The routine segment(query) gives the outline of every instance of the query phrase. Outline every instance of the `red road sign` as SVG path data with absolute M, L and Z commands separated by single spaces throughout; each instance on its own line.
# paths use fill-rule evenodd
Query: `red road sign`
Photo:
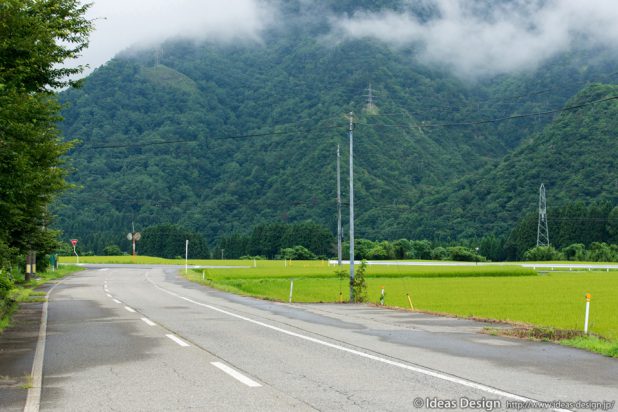
M 73 246 L 74 247 L 75 247 L 78 241 L 77 239 L 71 239 L 70 241 Z

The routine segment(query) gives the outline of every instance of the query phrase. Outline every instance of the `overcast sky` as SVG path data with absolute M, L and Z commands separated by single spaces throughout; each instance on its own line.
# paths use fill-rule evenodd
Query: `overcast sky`
M 90 38 L 90 45 L 78 63 L 90 65 L 91 70 L 111 59 L 117 53 L 136 44 L 152 45 L 173 36 L 184 36 L 197 39 L 207 38 L 224 41 L 233 41 L 238 39 L 259 41 L 261 32 L 275 19 L 276 9 L 260 0 L 92 0 L 93 4 L 88 13 L 88 18 L 94 19 L 95 29 Z
M 357 13 L 351 16 L 314 16 L 331 22 L 332 30 L 329 40 L 334 43 L 347 39 L 368 37 L 377 38 L 394 47 L 415 45 L 420 51 L 419 57 L 427 62 L 440 64 L 465 77 L 474 77 L 504 73 L 535 67 L 560 52 L 568 51 L 577 42 L 591 45 L 615 48 L 618 43 L 618 0 L 513 0 L 503 7 L 494 7 L 491 11 L 477 5 L 496 5 L 494 1 L 454 0 L 404 0 L 410 3 L 426 2 L 436 5 L 440 15 L 428 21 L 420 21 L 410 12 Z M 95 0 L 88 17 L 95 19 L 96 29 L 91 36 L 90 47 L 79 62 L 89 64 L 92 69 L 106 62 L 117 53 L 135 44 L 153 45 L 157 42 L 173 36 L 226 41 L 260 41 L 261 32 L 277 21 L 277 2 L 286 0 Z
M 418 2 L 429 2 L 437 6 L 439 12 L 438 16 L 427 21 L 420 21 L 410 12 L 359 13 L 353 16 L 338 17 L 333 20 L 334 36 L 338 38 L 356 38 L 371 37 L 380 39 L 393 46 L 417 46 L 420 50 L 420 59 L 447 66 L 464 77 L 475 77 L 535 68 L 543 62 L 559 53 L 567 51 L 577 44 L 615 48 L 618 43 L 618 0 L 513 0 L 499 5 L 491 1 L 449 0 L 414 0 Z M 493 5 L 492 10 L 477 4 Z

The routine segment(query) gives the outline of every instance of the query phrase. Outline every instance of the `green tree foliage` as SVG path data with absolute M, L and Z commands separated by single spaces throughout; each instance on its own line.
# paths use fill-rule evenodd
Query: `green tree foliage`
M 189 240 L 189 259 L 206 259 L 210 258 L 209 250 L 206 242 L 203 237 L 198 234 L 177 225 L 169 224 L 163 224 L 150 227 L 145 229 L 142 233 L 142 237 L 138 244 L 139 252 L 143 255 L 154 256 L 173 259 L 179 257 L 185 257 L 186 240 Z
M 576 243 L 567 246 L 562 249 L 562 253 L 567 260 L 574 261 L 585 261 L 587 258 L 585 245 L 581 243 Z
M 367 302 L 367 289 L 366 276 L 367 262 L 364 260 L 362 260 L 360 265 L 357 269 L 354 275 L 353 288 L 354 298 L 354 302 L 358 303 Z
M 107 245 L 103 250 L 104 255 L 109 256 L 115 256 L 122 255 L 122 251 L 118 245 Z
M 524 254 L 524 260 L 533 261 L 555 261 L 563 259 L 563 255 L 552 246 L 538 246 L 527 250 Z
M 449 253 L 447 249 L 441 246 L 437 246 L 439 247 L 434 248 L 431 253 L 431 259 L 434 260 L 447 260 L 449 256 Z
M 609 202 L 596 202 L 586 205 L 581 202 L 573 202 L 561 207 L 548 209 L 547 215 L 550 238 L 550 243 L 557 248 L 563 248 L 578 243 L 588 246 L 595 242 L 609 242 L 612 238 L 611 232 L 612 226 L 612 214 L 614 209 Z M 535 246 L 538 226 L 538 214 L 529 213 L 518 223 L 511 233 L 504 246 L 506 258 L 512 260 L 521 259 L 525 251 Z M 567 255 L 568 259 L 575 250 L 570 249 Z
M 227 258 L 238 258 L 242 256 L 262 256 L 272 259 L 281 254 L 282 249 L 291 248 L 301 246 L 307 249 L 313 256 L 328 257 L 334 252 L 334 235 L 325 227 L 309 221 L 294 224 L 276 223 L 261 224 L 254 227 L 248 236 L 237 234 L 221 237 L 214 251 L 214 257 L 220 256 L 222 249 Z
M 548 213 L 554 212 L 549 218 L 550 241 L 560 246 L 581 241 L 586 244 L 603 239 L 606 222 L 599 218 L 605 216 L 617 204 L 615 170 L 615 142 L 618 137 L 618 100 L 612 98 L 618 95 L 618 85 L 593 84 L 585 87 L 566 103 L 564 107 L 582 107 L 556 114 L 552 122 L 541 131 L 531 135 L 501 160 L 449 183 L 436 195 L 425 198 L 417 206 L 418 217 L 414 222 L 418 228 L 410 232 L 425 237 L 432 233 L 440 233 L 443 238 L 467 238 L 482 237 L 487 233 L 508 234 L 516 222 L 525 219 L 535 220 L 535 216 L 527 217 L 527 213 L 535 214 L 538 209 L 538 189 L 542 182 L 547 189 Z M 532 245 L 522 248 L 517 243 L 519 239 L 506 245 L 512 257 L 519 256 Z M 517 233 L 517 237 L 530 235 L 528 230 Z M 441 217 L 435 220 L 427 219 L 430 215 Z M 536 241 L 536 226 L 532 238 Z M 594 104 L 586 103 L 610 99 Z M 591 207 L 591 201 L 599 202 Z M 561 213 L 554 213 L 559 207 Z
M 613 262 L 618 260 L 618 245 L 609 245 L 605 243 L 601 242 L 595 242 L 591 244 L 588 257 L 588 260 L 592 261 L 603 262 Z
M 479 247 L 478 253 L 491 261 L 500 261 L 505 260 L 506 256 L 505 245 L 504 238 L 499 238 L 492 234 L 483 237 L 480 242 Z
M 82 68 L 66 68 L 63 63 L 78 56 L 86 45 L 92 23 L 83 17 L 88 6 L 82 6 L 78 0 L 3 0 L 0 4 L 0 223 L 0 254 L 4 262 L 30 250 L 38 251 L 41 259 L 55 247 L 57 232 L 46 230 L 51 218 L 47 207 L 58 192 L 66 187 L 62 156 L 70 146 L 61 141 L 57 127 L 60 107 L 53 96 L 55 88 L 73 85 L 74 81 L 67 77 L 81 72 Z
M 608 240 L 613 243 L 618 243 L 618 205 L 612 209 L 607 219 L 607 223 L 606 228 L 608 235 Z
M 314 260 L 318 257 L 309 250 L 303 246 L 298 245 L 291 248 L 283 248 L 281 251 L 281 258 L 285 259 L 302 260 Z
M 460 246 L 453 246 L 447 248 L 448 256 L 449 260 L 456 261 L 479 262 L 487 259 L 471 249 L 466 247 Z

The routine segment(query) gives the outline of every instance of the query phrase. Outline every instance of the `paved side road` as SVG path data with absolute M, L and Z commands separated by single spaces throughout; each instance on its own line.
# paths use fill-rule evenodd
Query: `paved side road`
M 88 270 L 65 280 L 50 296 L 43 382 L 41 393 L 40 410 L 276 410 L 400 410 L 457 409 L 503 410 L 537 406 L 518 402 L 555 401 L 549 409 L 616 409 L 618 364 L 616 360 L 547 343 L 536 343 L 479 334 L 483 323 L 358 305 L 293 305 L 257 300 L 215 291 L 188 282 L 176 275 L 176 271 L 162 268 L 111 268 Z M 1 397 L 0 407 L 20 408 Z M 572 405 L 579 400 L 602 403 Z

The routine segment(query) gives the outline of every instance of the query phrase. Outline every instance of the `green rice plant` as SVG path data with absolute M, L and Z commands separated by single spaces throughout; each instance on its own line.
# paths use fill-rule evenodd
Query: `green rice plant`
M 386 306 L 409 308 L 407 296 L 411 297 L 415 309 L 460 316 L 529 324 L 545 327 L 579 330 L 583 329 L 585 302 L 584 294 L 588 292 L 592 294 L 590 331 L 610 339 L 618 339 L 618 272 L 556 272 L 546 276 L 456 277 L 377 277 L 367 278 L 369 301 L 375 303 L 379 301 L 381 289 L 386 288 Z M 273 277 L 213 277 L 209 269 L 206 279 L 211 286 L 238 293 L 274 300 L 287 301 L 291 278 Z M 293 302 L 336 302 L 349 300 L 349 288 L 347 280 L 339 280 L 334 274 L 329 277 L 295 276 Z M 201 277 L 201 272 L 191 276 Z
M 398 277 L 492 277 L 535 276 L 538 274 L 532 269 L 514 265 L 440 266 L 368 265 L 365 274 L 365 278 Z M 245 278 L 293 278 L 302 277 L 329 278 L 334 276 L 339 267 L 330 265 L 324 261 L 300 261 L 288 263 L 281 261 L 259 261 L 256 267 L 241 267 L 230 269 L 217 268 L 209 269 L 210 279 Z M 342 269 L 344 273 L 349 273 L 349 265 L 343 265 Z

